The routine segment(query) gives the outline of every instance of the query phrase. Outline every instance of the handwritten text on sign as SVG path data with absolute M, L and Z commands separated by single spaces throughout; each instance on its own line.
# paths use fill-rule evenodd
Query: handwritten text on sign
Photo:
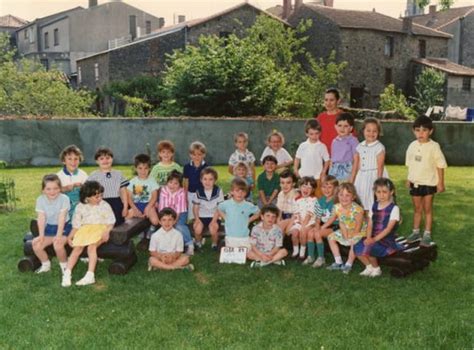
M 222 247 L 221 250 L 219 262 L 222 263 L 228 263 L 245 264 L 246 260 L 246 258 L 247 248 L 243 247 L 236 248 L 230 247 Z

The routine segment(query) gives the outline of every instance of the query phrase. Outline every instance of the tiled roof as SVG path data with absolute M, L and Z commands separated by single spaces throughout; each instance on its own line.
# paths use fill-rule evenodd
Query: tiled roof
M 403 33 L 403 21 L 401 20 L 372 11 L 359 11 L 353 10 L 337 9 L 330 7 L 315 5 L 309 3 L 302 5 L 326 17 L 336 23 L 339 27 L 344 28 L 363 29 L 388 32 L 396 32 Z M 442 32 L 413 23 L 412 32 L 414 35 L 418 35 L 447 38 L 451 38 L 452 36 L 446 33 Z
M 0 26 L 4 27 L 8 27 L 15 28 L 20 27 L 28 23 L 28 21 L 14 16 L 12 15 L 6 15 L 4 16 L 0 16 Z
M 447 10 L 439 11 L 434 14 L 428 14 L 415 16 L 411 17 L 413 20 L 413 22 L 421 25 L 439 30 L 442 30 L 443 27 L 468 15 L 474 12 L 474 6 L 468 6 L 466 7 L 452 8 Z
M 426 66 L 445 72 L 449 74 L 463 76 L 469 76 L 474 77 L 474 69 L 469 67 L 460 65 L 446 59 L 432 58 L 425 58 L 421 59 L 413 59 L 413 61 Z

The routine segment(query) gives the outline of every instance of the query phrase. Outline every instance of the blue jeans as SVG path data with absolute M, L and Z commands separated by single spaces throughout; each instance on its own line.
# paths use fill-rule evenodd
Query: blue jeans
M 186 224 L 187 220 L 187 212 L 182 212 L 184 213 L 179 214 L 177 222 L 175 226 L 176 229 L 181 232 L 184 241 L 184 245 L 187 246 L 194 243 L 193 242 L 192 238 L 188 225 Z

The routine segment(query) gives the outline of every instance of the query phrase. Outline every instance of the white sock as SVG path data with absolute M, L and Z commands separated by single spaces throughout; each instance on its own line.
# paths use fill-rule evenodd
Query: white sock
M 373 270 L 374 268 L 371 264 L 367 264 L 369 265 L 366 265 L 366 269 L 369 270 Z
M 299 247 L 298 245 L 294 246 L 296 245 L 293 246 L 293 251 L 292 256 L 297 256 L 299 252 Z
M 346 262 L 345 265 L 345 266 L 352 267 L 352 263 L 350 263 Z
M 51 266 L 51 261 L 49 260 L 44 261 L 46 262 L 42 262 L 42 266 L 45 267 L 50 268 Z
M 381 270 L 380 267 L 381 266 L 373 267 L 371 265 L 372 271 L 373 271 L 377 272 Z
M 337 264 L 341 264 L 343 263 L 342 260 L 341 256 L 335 256 L 334 259 L 335 259 L 335 263 Z
M 300 257 L 304 257 L 306 252 L 306 246 L 302 246 L 300 247 L 300 251 L 299 253 Z
M 68 275 L 71 276 L 72 272 L 71 270 L 66 268 L 64 271 L 64 275 Z
M 61 270 L 65 271 L 67 266 L 67 262 L 59 262 L 59 263 Z
M 84 277 L 90 279 L 92 278 L 92 280 L 95 276 L 94 272 L 90 271 L 87 271 Z

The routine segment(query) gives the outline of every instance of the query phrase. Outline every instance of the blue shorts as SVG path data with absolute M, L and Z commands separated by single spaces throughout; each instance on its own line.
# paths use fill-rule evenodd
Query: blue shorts
M 143 214 L 144 214 L 145 209 L 148 204 L 148 202 L 142 203 L 144 202 L 134 202 L 135 205 L 139 211 Z
M 209 226 L 210 222 L 211 224 L 212 218 L 208 217 L 204 217 L 204 218 L 201 217 L 199 218 L 203 224 L 203 230 L 206 230 Z M 221 225 L 221 221 L 219 220 L 217 220 L 217 224 L 220 226 Z
M 329 170 L 329 175 L 335 176 L 337 180 L 342 181 L 347 181 L 350 179 L 352 170 L 352 162 L 348 162 L 346 163 L 334 163 L 332 164 L 330 169 Z
M 52 225 L 46 224 L 45 231 L 44 235 L 47 237 L 52 237 L 56 236 L 58 228 L 58 225 Z M 70 222 L 67 222 L 64 227 L 63 234 L 64 236 L 68 236 L 71 231 L 72 227 Z
M 290 219 L 292 215 L 292 213 L 282 212 L 282 218 L 283 220 Z

